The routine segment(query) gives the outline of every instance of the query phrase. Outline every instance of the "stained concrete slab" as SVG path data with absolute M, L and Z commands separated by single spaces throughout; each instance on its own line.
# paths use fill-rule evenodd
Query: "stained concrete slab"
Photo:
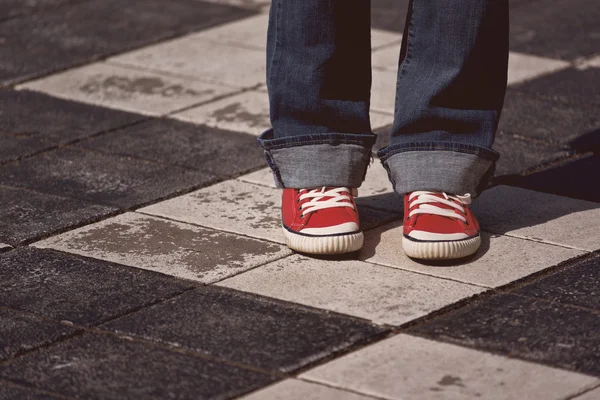
M 268 22 L 269 18 L 268 13 L 263 13 L 258 15 L 233 21 L 229 23 L 219 25 L 210 29 L 204 30 L 195 35 L 196 37 L 220 43 L 238 45 L 242 45 L 266 51 L 267 34 Z M 244 0 L 241 2 L 248 3 Z
M 116 217 L 53 237 L 35 244 L 38 248 L 51 248 L 62 251 L 114 262 L 178 277 L 209 283 L 216 281 L 291 254 L 290 250 L 280 245 L 182 223 L 135 213 L 126 213 Z
M 12 382 L 0 380 L 0 397 L 4 400 L 57 400 L 64 399 L 64 397 L 57 395 L 53 395 L 47 392 L 41 392 L 34 389 L 26 388 L 22 386 L 18 386 L 13 384 Z
M 0 366 L 0 377 L 26 383 L 40 389 L 56 392 L 72 397 L 124 399 L 138 398 L 151 399 L 163 399 L 167 398 L 188 399 L 231 398 L 268 384 L 277 379 L 271 376 L 187 354 L 148 344 L 104 334 L 87 334 L 59 344 L 41 352 L 30 354 L 6 365 Z
M 184 78 L 158 74 L 153 72 L 99 62 L 53 75 L 18 86 L 18 88 L 42 92 L 65 99 L 153 116 L 160 116 L 228 94 L 234 93 L 235 89 Z
M 88 223 L 117 212 L 117 208 L 98 205 L 79 200 L 10 187 L 0 186 L 0 240 L 13 245 L 21 245 L 70 228 Z M 8 245 L 0 245 L 1 249 Z
M 400 325 L 430 313 L 460 300 L 468 298 L 484 290 L 484 288 L 358 261 L 310 258 L 297 255 L 271 263 L 222 281 L 218 285 L 257 294 L 368 319 L 378 324 Z
M 175 0 L 167 2 L 159 0 L 130 0 L 125 3 L 119 0 L 91 0 L 75 3 L 69 7 L 49 9 L 42 13 L 9 20 L 0 25 L 0 37 L 4 37 L 4 42 L 0 49 L 0 81 L 7 82 L 19 81 L 101 58 L 196 30 L 206 29 L 218 24 L 254 14 L 255 12 L 234 7 L 193 0 Z M 25 45 L 30 51 L 21 51 Z
M 358 394 L 327 386 L 317 384 L 296 379 L 287 379 L 285 380 L 241 398 L 244 400 L 333 400 L 371 400 L 375 398 Z
M 166 344 L 175 344 L 179 347 L 217 358 L 256 367 L 273 372 L 291 372 L 356 345 L 368 343 L 382 335 L 386 330 L 358 320 L 337 314 L 320 311 L 222 288 L 204 287 L 106 324 L 102 328 L 112 330 L 121 335 L 135 336 Z
M 600 219 L 600 205 L 596 203 L 568 198 L 509 186 L 498 186 L 484 192 L 474 203 L 472 207 L 483 229 L 492 232 L 588 251 L 594 251 L 600 248 L 600 232 L 596 224 Z
M 591 390 L 579 396 L 573 398 L 573 400 L 595 400 L 599 398 L 600 398 L 600 388 L 595 388 L 597 389 Z
M 67 147 L 41 154 L 0 167 L 0 185 L 30 189 L 39 192 L 79 199 L 87 202 L 117 207 L 124 209 L 145 204 L 185 191 L 208 184 L 215 179 L 214 175 L 200 171 L 194 171 L 178 167 L 136 159 Z
M 196 170 L 226 179 L 265 165 L 265 160 L 263 152 L 256 142 L 256 138 L 243 133 L 229 131 L 167 119 L 153 119 L 144 123 L 102 135 L 92 139 L 80 142 L 77 146 L 113 155 L 121 155 L 163 163 Z
M 194 286 L 193 284 L 141 270 L 92 259 L 79 257 L 50 250 L 42 250 L 29 247 L 24 247 L 0 255 L 0 277 L 3 283 L 3 289 L 0 293 L 0 305 L 38 314 L 60 321 L 64 321 L 83 326 L 91 326 L 182 292 Z
M 66 5 L 70 3 L 73 3 L 78 0 L 30 0 L 26 1 L 18 0 L 0 0 L 0 21 L 10 18 L 46 11 L 50 9 Z
M 598 382 L 596 378 L 490 354 L 452 345 L 401 334 L 372 345 L 302 374 L 300 378 L 385 399 L 403 399 L 408 398 L 431 399 L 507 399 L 526 398 L 563 399 Z
M 597 355 L 600 350 L 600 337 L 596 334 L 600 328 L 599 313 L 577 307 L 573 307 L 534 298 L 527 298 L 510 294 L 502 294 L 481 301 L 477 301 L 413 329 L 410 332 L 433 339 L 539 363 L 600 377 L 600 362 Z
M 0 149 L 0 163 L 21 158 L 52 147 L 127 125 L 143 120 L 144 116 L 63 100 L 40 93 L 23 90 L 23 91 L 6 90 L 0 92 L 0 136 L 3 145 Z
M 47 320 L 5 308 L 0 308 L 0 360 L 6 360 L 26 351 L 48 344 L 65 337 L 76 332 L 77 329 L 55 321 Z
M 205 82 L 215 83 L 240 88 L 253 88 L 266 81 L 266 58 L 262 49 L 255 49 L 242 45 L 233 45 L 218 43 L 205 39 L 199 34 L 188 36 L 154 45 L 132 52 L 121 54 L 108 60 L 108 62 L 156 71 L 160 73 L 190 78 Z M 206 60 L 212 60 L 208 64 Z
M 417 272 L 425 274 L 491 288 L 502 286 L 555 265 L 561 262 L 581 255 L 586 252 L 526 240 L 512 237 L 482 233 L 482 246 L 474 256 L 462 260 L 451 262 L 429 262 L 414 260 L 407 257 L 402 249 L 402 221 L 398 221 L 365 233 L 365 243 L 358 256 L 362 260 L 404 270 Z

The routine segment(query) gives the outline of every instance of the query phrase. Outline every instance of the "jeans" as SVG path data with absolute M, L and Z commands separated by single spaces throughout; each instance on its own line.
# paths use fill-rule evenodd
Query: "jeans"
M 480 194 L 493 174 L 499 154 L 491 149 L 503 105 L 506 88 L 508 59 L 508 0 L 411 0 L 399 60 L 394 117 L 390 143 L 377 154 L 387 171 L 395 190 L 400 194 L 418 190 L 442 191 L 454 194 Z M 258 138 L 279 187 L 306 188 L 329 186 L 359 187 L 365 177 L 376 135 L 372 134 L 369 117 L 371 78 L 370 2 L 366 0 L 272 0 L 267 43 L 267 79 L 272 127 Z

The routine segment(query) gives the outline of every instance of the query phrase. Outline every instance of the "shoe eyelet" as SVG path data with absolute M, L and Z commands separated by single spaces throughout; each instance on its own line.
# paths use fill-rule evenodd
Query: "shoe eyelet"
M 298 211 L 302 211 L 302 207 L 300 207 L 302 206 L 298 207 Z
M 304 214 L 300 214 L 300 218 L 304 218 L 306 216 Z

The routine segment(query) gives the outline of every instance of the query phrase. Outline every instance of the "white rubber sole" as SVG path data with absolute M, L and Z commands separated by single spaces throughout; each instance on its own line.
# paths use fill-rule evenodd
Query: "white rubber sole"
M 308 236 L 293 233 L 282 227 L 286 238 L 286 243 L 289 248 L 298 252 L 310 254 L 320 254 L 324 255 L 331 254 L 340 254 L 353 252 L 361 249 L 364 241 L 364 236 L 362 232 L 353 233 L 333 236 Z
M 462 258 L 474 254 L 479 248 L 481 244 L 481 240 L 480 236 L 469 239 L 453 241 L 413 241 L 403 236 L 402 241 L 404 251 L 407 256 L 418 259 L 435 260 L 445 260 Z

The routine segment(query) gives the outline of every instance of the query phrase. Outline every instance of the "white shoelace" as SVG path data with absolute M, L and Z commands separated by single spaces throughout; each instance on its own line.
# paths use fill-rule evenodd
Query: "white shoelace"
M 355 209 L 350 196 L 341 193 L 343 192 L 352 193 L 354 194 L 349 188 L 344 187 L 340 187 L 327 190 L 328 188 L 324 187 L 320 189 L 302 189 L 298 192 L 301 194 L 298 201 L 303 201 L 307 199 L 312 199 L 309 201 L 304 203 L 299 207 L 302 212 L 301 217 L 318 210 L 337 207 L 348 207 Z M 322 200 L 327 197 L 331 197 L 328 200 Z
M 449 206 L 463 213 L 466 213 L 463 205 L 467 205 L 471 203 L 471 194 L 451 196 L 443 192 L 439 193 L 426 191 L 414 191 L 409 197 L 409 209 L 416 205 L 420 206 L 409 213 L 409 218 L 417 214 L 430 214 L 442 216 L 459 219 L 466 223 L 466 218 L 453 210 L 439 207 L 430 203 L 437 203 Z M 437 197 L 441 194 L 444 198 Z

